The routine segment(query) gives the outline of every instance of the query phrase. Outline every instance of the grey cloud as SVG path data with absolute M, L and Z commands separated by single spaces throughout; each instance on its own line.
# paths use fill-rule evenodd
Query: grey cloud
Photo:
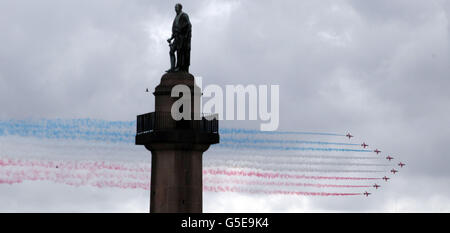
M 345 132 L 349 130 L 357 136 L 356 140 L 363 140 L 406 161 L 409 165 L 401 176 L 418 186 L 425 182 L 431 190 L 433 179 L 449 179 L 448 169 L 449 106 L 450 41 L 449 32 L 450 4 L 446 1 L 296 1 L 199 1 L 183 3 L 193 22 L 192 73 L 204 77 L 204 84 L 280 84 L 280 129 L 288 129 Z M 32 2 L 24 1 L 3 1 L 0 5 L 0 31 L 0 92 L 1 118 L 58 117 L 88 117 L 119 120 L 132 120 L 135 115 L 153 109 L 153 97 L 144 94 L 145 87 L 153 88 L 168 65 L 167 48 L 164 40 L 173 16 L 174 1 L 47 1 Z M 415 195 L 391 184 L 376 201 L 389 203 L 391 197 L 400 193 L 418 202 L 426 199 L 427 194 Z M 333 210 L 351 210 L 378 209 L 348 202 L 334 204 L 327 202 Z M 258 126 L 253 122 L 224 122 L 225 126 Z M 449 196 L 450 190 L 436 183 L 441 194 Z M 311 201 L 320 209 L 328 208 L 317 201 Z

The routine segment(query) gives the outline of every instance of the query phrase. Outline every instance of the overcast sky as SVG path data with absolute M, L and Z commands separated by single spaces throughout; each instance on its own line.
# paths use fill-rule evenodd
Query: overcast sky
M 373 199 L 371 206 L 382 206 L 379 210 L 390 210 L 394 204 L 403 211 L 450 211 L 450 165 L 448 137 L 450 133 L 450 0 L 384 0 L 370 1 L 348 0 L 239 0 L 231 1 L 199 0 L 181 2 L 193 25 L 191 73 L 203 77 L 203 84 L 256 84 L 280 84 L 280 129 L 337 132 L 349 132 L 403 158 L 408 162 L 408 169 L 384 192 Z M 115 0 L 43 0 L 37 1 L 8 0 L 0 2 L 0 119 L 59 118 L 93 118 L 109 120 L 133 120 L 137 114 L 148 112 L 154 108 L 154 97 L 144 92 L 145 88 L 153 89 L 169 65 L 167 39 L 170 35 L 175 1 Z M 309 209 L 346 209 L 353 211 L 364 211 L 363 207 L 350 206 L 350 202 L 340 202 L 320 199 L 311 201 Z M 283 212 L 282 201 L 274 200 L 276 210 Z M 231 126 L 240 122 L 225 122 Z

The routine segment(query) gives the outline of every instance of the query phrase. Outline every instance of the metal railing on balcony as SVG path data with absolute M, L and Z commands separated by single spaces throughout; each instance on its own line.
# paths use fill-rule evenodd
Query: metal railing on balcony
M 170 112 L 153 112 L 137 116 L 137 135 L 148 133 L 157 130 L 182 129 L 191 130 L 195 130 L 200 132 L 209 133 L 218 133 L 219 125 L 218 118 L 218 114 L 203 114 L 202 119 L 200 120 L 181 120 L 177 121 L 173 119 Z

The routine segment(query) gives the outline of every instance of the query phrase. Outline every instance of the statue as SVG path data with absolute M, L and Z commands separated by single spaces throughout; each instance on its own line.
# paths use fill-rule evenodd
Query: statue
M 192 26 L 190 22 L 189 17 L 186 13 L 182 12 L 182 5 L 178 3 L 175 6 L 176 16 L 173 23 L 172 30 L 172 36 L 167 41 L 170 47 L 170 56 L 171 68 L 165 72 L 175 72 L 182 71 L 189 72 L 190 59 L 191 37 L 191 30 Z M 174 56 L 176 51 L 176 57 Z

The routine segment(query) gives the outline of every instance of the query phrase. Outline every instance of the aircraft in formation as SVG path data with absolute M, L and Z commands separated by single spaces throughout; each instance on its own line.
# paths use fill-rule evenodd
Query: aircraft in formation
M 369 145 L 364 142 L 361 145 L 365 150 Z M 378 149 L 376 149 L 372 152 L 375 152 L 377 155 L 381 153 L 382 151 Z M 386 159 L 390 161 L 394 159 L 394 157 L 388 155 L 386 158 Z M 381 178 L 387 182 L 390 178 L 386 176 L 385 176 Z M 350 139 L 354 136 L 349 133 L 347 133 L 346 136 L 347 137 Z M 389 171 L 392 173 L 395 174 L 399 171 L 397 170 L 393 169 Z M 377 189 L 382 186 L 375 184 L 371 187 L 373 187 L 376 189 Z M 407 164 L 400 162 L 398 164 L 401 168 Z M 367 192 L 362 193 L 367 197 L 372 194 Z

